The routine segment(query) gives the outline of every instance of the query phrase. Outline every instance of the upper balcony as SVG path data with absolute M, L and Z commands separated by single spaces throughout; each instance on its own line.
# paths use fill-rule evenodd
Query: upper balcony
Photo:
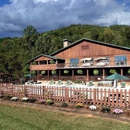
M 130 61 L 118 62 L 113 62 L 103 61 L 101 62 L 93 62 L 79 63 L 67 63 L 57 64 L 57 69 L 70 68 L 96 68 L 94 67 L 98 68 L 99 66 L 99 68 L 102 67 L 109 67 L 107 68 L 114 67 L 122 67 L 120 66 L 125 67 L 130 66 Z
M 58 64 L 45 64 L 43 65 L 30 65 L 30 70 L 52 70 L 56 69 L 57 65 Z

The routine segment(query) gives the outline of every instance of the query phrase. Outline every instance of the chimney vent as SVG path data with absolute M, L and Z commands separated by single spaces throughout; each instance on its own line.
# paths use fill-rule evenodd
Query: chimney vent
M 67 39 L 63 39 L 63 47 L 66 47 L 70 45 L 71 44 L 69 40 Z

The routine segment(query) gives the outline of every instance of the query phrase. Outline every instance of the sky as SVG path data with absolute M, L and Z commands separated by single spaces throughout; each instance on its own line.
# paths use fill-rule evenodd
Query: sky
M 5 37 L 21 37 L 23 34 L 23 30 L 28 26 L 33 26 L 39 33 L 48 31 L 68 26 L 72 24 L 87 24 L 104 26 L 117 25 L 130 25 L 130 0 L 0 0 L 0 38 Z

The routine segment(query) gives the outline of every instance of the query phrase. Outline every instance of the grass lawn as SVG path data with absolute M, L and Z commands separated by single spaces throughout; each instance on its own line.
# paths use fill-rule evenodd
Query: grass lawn
M 67 113 L 67 114 L 59 112 L 55 112 L 47 110 L 30 108 L 28 107 L 12 106 L 0 104 L 0 130 L 129 130 L 130 128 L 130 124 L 128 123 L 121 122 L 107 119 L 95 117 L 92 117 L 82 116 L 78 114 Z

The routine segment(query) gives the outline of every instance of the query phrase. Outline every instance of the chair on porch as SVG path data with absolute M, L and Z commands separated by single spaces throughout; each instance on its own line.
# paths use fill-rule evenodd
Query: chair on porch
M 51 85 L 56 83 L 54 82 L 56 81 L 52 80 L 47 84 Z
M 90 86 L 93 86 L 93 81 L 89 81 L 90 82 L 86 85 Z
M 66 85 L 71 85 L 72 84 L 71 80 L 67 80 Z
M 125 88 L 126 84 L 126 82 L 121 82 L 121 88 Z
M 62 80 L 60 80 L 55 84 L 59 85 L 63 84 Z

